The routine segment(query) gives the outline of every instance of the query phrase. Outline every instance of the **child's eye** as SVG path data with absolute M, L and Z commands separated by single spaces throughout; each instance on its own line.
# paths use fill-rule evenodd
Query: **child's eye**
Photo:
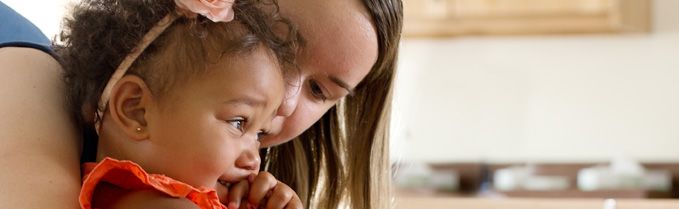
M 243 130 L 245 119 L 241 118 L 237 118 L 237 119 L 228 120 L 227 122 L 232 126 L 238 130 L 242 132 Z
M 318 99 L 323 101 L 324 103 L 327 99 L 327 97 L 324 93 L 322 89 L 319 84 L 315 81 L 314 80 L 310 80 L 309 83 L 310 90 L 312 95 L 313 96 Z

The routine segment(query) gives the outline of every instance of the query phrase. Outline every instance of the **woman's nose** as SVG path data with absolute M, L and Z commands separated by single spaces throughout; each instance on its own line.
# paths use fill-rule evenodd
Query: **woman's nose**
M 298 84 L 287 88 L 286 96 L 283 102 L 277 111 L 277 116 L 289 117 L 295 110 L 298 104 L 300 97 L 302 86 Z

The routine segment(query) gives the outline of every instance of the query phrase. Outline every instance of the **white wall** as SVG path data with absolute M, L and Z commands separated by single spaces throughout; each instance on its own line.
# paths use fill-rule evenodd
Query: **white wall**
M 650 34 L 624 35 L 582 35 L 535 37 L 472 37 L 443 40 L 405 40 L 402 44 L 392 135 L 392 156 L 397 159 L 428 162 L 475 161 L 521 162 L 526 161 L 576 161 L 607 160 L 612 157 L 625 156 L 648 161 L 679 161 L 679 12 L 679 0 L 654 0 L 654 32 Z

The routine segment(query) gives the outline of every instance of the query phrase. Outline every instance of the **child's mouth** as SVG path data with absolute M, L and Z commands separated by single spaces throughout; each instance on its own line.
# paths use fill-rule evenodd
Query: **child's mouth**
M 218 182 L 220 184 L 226 187 L 226 188 L 230 188 L 231 184 L 231 183 L 225 180 L 219 179 Z

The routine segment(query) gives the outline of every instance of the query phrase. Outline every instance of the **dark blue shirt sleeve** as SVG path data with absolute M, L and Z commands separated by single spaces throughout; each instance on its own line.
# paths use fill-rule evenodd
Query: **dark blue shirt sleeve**
M 51 45 L 49 39 L 33 24 L 28 20 L 0 1 L 0 47 L 6 47 L 10 46 L 17 47 L 28 47 L 41 50 L 49 54 L 53 55 L 50 45 Z

